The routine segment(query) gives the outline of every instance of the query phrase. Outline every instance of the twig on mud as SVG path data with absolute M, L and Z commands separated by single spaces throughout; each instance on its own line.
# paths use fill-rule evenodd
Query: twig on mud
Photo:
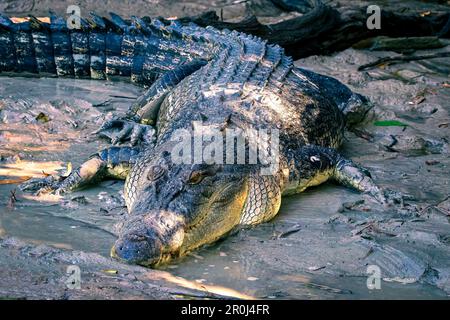
M 362 227 L 358 228 L 355 229 L 351 231 L 352 236 L 361 235 L 363 231 L 371 227 L 372 227 L 375 222 L 373 221 L 368 221 L 370 222 L 366 222 Z
M 300 224 L 299 226 L 298 224 L 286 230 L 281 232 L 278 234 L 273 236 L 272 239 L 277 240 L 275 239 L 285 238 L 301 230 Z
M 334 288 L 329 286 L 313 283 L 308 283 L 304 286 L 311 288 L 322 290 L 333 293 L 340 294 L 352 294 L 352 291 L 348 289 L 344 289 Z
M 134 100 L 138 98 L 139 97 L 130 96 L 114 95 L 110 95 L 110 97 L 114 98 L 127 99 Z
M 240 298 L 227 296 L 217 294 L 207 291 L 197 291 L 193 292 L 189 291 L 179 290 L 177 291 L 170 291 L 168 292 L 172 295 L 180 296 L 186 298 L 198 298 L 207 299 L 228 300 L 241 300 Z
M 362 228 L 352 230 L 352 236 L 356 236 L 358 235 L 362 236 L 364 232 L 371 232 L 381 234 L 383 234 L 390 237 L 394 237 L 397 236 L 396 234 L 386 231 L 383 230 L 378 227 L 378 221 L 369 221 L 371 222 L 367 222 Z
M 11 209 L 13 209 L 16 202 L 17 202 L 16 193 L 16 189 L 12 189 L 14 190 L 10 190 L 10 195 L 8 201 L 7 207 Z
M 444 199 L 440 201 L 435 204 L 426 206 L 426 207 L 422 209 L 419 213 L 420 216 L 430 209 L 433 208 L 437 210 L 443 214 L 448 216 L 450 213 L 448 213 L 443 210 L 437 207 L 441 204 L 449 199 L 450 199 L 450 195 L 449 195 L 444 198 Z
M 112 99 L 108 99 L 104 101 L 99 103 L 93 104 L 93 107 L 102 107 L 109 106 L 110 102 L 111 104 Z
M 445 57 L 450 57 L 450 52 L 440 52 L 440 53 L 424 55 L 412 56 L 403 56 L 405 55 L 394 57 L 387 57 L 379 59 L 374 62 L 363 65 L 358 68 L 358 71 L 362 71 L 369 70 L 381 65 L 386 64 L 393 64 L 412 61 L 429 59 Z
M 363 130 L 358 129 L 354 128 L 350 131 L 352 132 L 357 136 L 367 141 L 372 142 L 374 141 L 374 135 L 370 133 Z
M 374 254 L 374 251 L 373 247 L 370 247 L 368 251 L 361 259 L 363 260 L 370 256 L 373 252 Z
M 202 260 L 205 258 L 201 256 L 192 252 L 188 252 L 190 253 L 187 253 L 187 255 L 191 256 L 197 259 Z

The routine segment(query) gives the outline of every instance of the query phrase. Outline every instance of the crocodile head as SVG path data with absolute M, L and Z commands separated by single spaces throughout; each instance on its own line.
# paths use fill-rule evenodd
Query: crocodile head
M 220 238 L 239 224 L 240 218 L 248 192 L 248 174 L 242 172 L 242 167 L 212 164 L 199 164 L 189 165 L 172 163 L 169 152 L 155 153 L 151 156 L 145 157 L 138 160 L 129 175 L 125 185 L 125 196 L 130 215 L 123 226 L 119 237 L 111 251 L 112 256 L 126 262 L 148 266 L 153 266 L 165 262 L 171 258 L 181 255 L 204 244 L 210 243 Z

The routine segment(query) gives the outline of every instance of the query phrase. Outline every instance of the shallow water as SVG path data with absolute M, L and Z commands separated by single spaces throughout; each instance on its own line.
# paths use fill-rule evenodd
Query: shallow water
M 307 228 L 309 224 L 313 225 L 318 222 L 317 215 L 323 215 L 325 211 L 333 212 L 332 207 L 344 197 L 348 200 L 356 196 L 334 186 L 327 186 L 321 190 L 314 190 L 303 195 L 291 197 L 284 202 L 279 215 L 271 224 L 255 228 L 242 240 L 237 235 L 208 248 L 195 253 L 199 257 L 191 256 L 185 258 L 171 270 L 174 274 L 210 285 L 218 285 L 230 287 L 255 297 L 274 299 L 396 299 L 416 299 L 443 298 L 447 296 L 444 292 L 431 286 L 414 284 L 410 285 L 404 285 L 397 283 L 382 282 L 380 290 L 368 290 L 367 285 L 367 277 L 352 275 L 336 275 L 332 273 L 315 274 L 315 268 L 327 269 L 328 265 L 314 265 L 315 258 L 309 257 L 312 271 L 296 270 L 295 261 L 291 261 L 290 255 L 301 254 L 302 248 L 297 248 L 295 239 L 291 241 L 289 237 L 276 246 L 272 244 L 265 250 L 265 243 L 277 241 L 270 239 L 279 225 L 300 223 L 301 227 Z M 317 204 L 317 200 L 326 198 L 337 202 Z M 274 263 L 269 263 L 264 255 L 275 256 Z M 300 230 L 307 237 L 315 237 L 319 235 Z M 294 268 L 288 269 L 282 268 L 281 264 L 289 264 Z M 263 252 L 259 250 L 254 251 L 254 246 L 259 244 L 262 248 Z M 323 250 L 320 246 L 313 244 L 314 250 Z M 244 243 L 250 239 L 251 243 Z
M 115 237 L 111 234 L 103 230 L 92 224 L 87 223 L 68 217 L 66 213 L 59 209 L 57 205 L 48 207 L 44 206 L 17 206 L 15 210 L 2 210 L 0 216 L 2 232 L 2 236 L 13 236 L 34 244 L 48 244 L 58 248 L 82 250 L 88 252 L 96 252 L 105 255 L 109 255 L 109 248 Z
M 230 288 L 253 297 L 272 299 L 395 299 L 415 299 L 446 298 L 446 293 L 433 286 L 414 283 L 406 285 L 396 283 L 382 282 L 381 290 L 368 290 L 366 282 L 368 278 L 363 275 L 338 275 L 331 273 L 316 274 L 315 268 L 327 269 L 328 265 L 314 265 L 315 259 L 309 256 L 311 271 L 286 269 L 281 266 L 286 264 L 295 269 L 295 261 L 288 257 L 303 251 L 297 245 L 294 235 L 280 240 L 272 240 L 274 234 L 285 226 L 300 223 L 299 235 L 308 238 L 319 236 L 304 229 L 318 224 L 318 216 L 331 215 L 337 208 L 340 201 L 353 199 L 359 196 L 340 187 L 328 185 L 318 190 L 313 190 L 302 195 L 290 197 L 284 202 L 279 217 L 272 222 L 258 227 L 252 230 L 244 230 L 221 241 L 161 268 L 175 275 L 207 285 Z M 0 210 L 0 228 L 2 237 L 13 236 L 34 244 L 45 244 L 59 248 L 99 253 L 108 257 L 111 245 L 116 237 L 106 230 L 110 229 L 113 219 L 98 219 L 95 205 L 86 205 L 73 209 L 62 208 L 59 204 L 38 203 L 21 199 L 14 209 Z M 88 200 L 94 199 L 101 189 L 93 188 L 82 192 Z M 4 203 L 7 187 L 0 186 L 1 202 Z M 322 246 L 311 242 L 312 250 L 324 250 Z M 328 199 L 317 206 L 317 201 L 325 198 Z M 330 256 L 330 261 L 336 260 Z
M 211 246 L 201 249 L 162 268 L 174 275 L 206 285 L 227 287 L 254 297 L 273 299 L 329 299 L 447 298 L 450 291 L 449 247 L 445 237 L 450 234 L 449 218 L 432 212 L 427 217 L 417 217 L 383 209 L 363 196 L 336 185 L 327 184 L 285 199 L 278 217 L 269 223 L 234 234 Z M 51 161 L 72 162 L 74 166 L 80 164 L 91 154 L 106 144 L 90 135 L 111 111 L 124 112 L 132 98 L 139 95 L 140 89 L 125 83 L 105 83 L 81 80 L 0 78 L 1 117 L 0 138 L 1 145 L 0 180 L 40 175 L 40 167 L 50 173 L 62 166 Z M 61 199 L 47 198 L 33 198 L 16 191 L 17 202 L 11 203 L 11 191 L 17 187 L 13 184 L 0 184 L 0 237 L 13 236 L 34 244 L 47 244 L 59 248 L 99 253 L 108 257 L 110 248 L 115 239 L 115 223 L 122 219 L 125 211 L 119 194 L 123 182 L 106 181 L 99 186 L 68 195 Z M 445 153 L 430 153 L 417 157 L 402 151 L 394 153 L 379 149 L 379 145 L 367 141 L 350 134 L 342 152 L 367 165 L 380 185 L 415 196 L 415 206 L 435 203 L 448 193 L 448 157 Z M 368 290 L 367 285 L 367 266 L 373 264 L 382 266 L 381 290 Z M 379 97 L 379 88 L 369 88 L 374 82 L 364 83 L 365 94 L 373 94 L 381 107 L 400 97 Z M 355 209 L 342 210 L 343 203 L 353 202 L 364 198 L 365 203 Z M 433 122 L 446 122 L 442 113 L 439 119 L 428 119 L 423 127 L 415 128 L 420 133 Z M 354 231 L 374 221 L 378 228 L 367 233 Z M 33 120 L 40 111 L 50 116 L 50 122 L 40 123 Z M 400 80 L 394 84 L 413 95 L 418 88 L 402 84 Z M 432 166 L 424 165 L 425 160 L 436 160 L 440 163 Z M 18 138 L 31 136 L 33 140 L 25 142 Z M 296 229 L 288 235 L 280 238 L 281 233 Z M 430 127 L 429 134 L 434 134 L 440 130 Z M 448 107 L 441 104 L 439 108 L 447 113 Z M 350 72 L 347 78 L 352 80 L 355 75 Z M 402 284 L 411 277 L 412 283 Z M 11 157 L 19 154 L 20 161 Z M 420 123 L 412 117 L 411 122 Z M 31 119 L 29 124 L 23 119 Z M 378 130 L 377 135 L 384 139 Z

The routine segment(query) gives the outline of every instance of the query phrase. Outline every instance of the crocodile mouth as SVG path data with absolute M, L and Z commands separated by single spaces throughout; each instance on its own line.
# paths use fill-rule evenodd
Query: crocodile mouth
M 184 239 L 180 252 L 180 256 L 203 245 L 214 242 L 229 233 L 235 226 L 239 224 L 242 211 L 248 195 L 248 189 L 245 177 L 238 185 L 235 183 L 229 183 L 217 191 L 203 207 L 208 209 L 201 212 L 203 213 L 192 223 L 186 227 Z
M 127 221 L 121 234 L 111 249 L 110 256 L 121 261 L 132 264 L 137 264 L 149 267 L 154 267 L 161 265 L 205 244 L 211 243 L 224 236 L 239 223 L 247 194 L 247 185 L 245 176 L 243 179 L 225 182 L 215 187 L 213 192 L 209 198 L 192 206 L 190 215 L 195 215 L 195 220 L 186 223 L 186 216 L 171 210 L 150 210 L 145 214 L 134 215 Z
M 172 254 L 161 254 L 159 258 L 156 259 L 146 260 L 136 262 L 136 264 L 144 267 L 151 268 L 156 268 L 169 262 L 173 260 L 176 256 Z M 123 259 L 118 256 L 115 252 L 115 244 L 111 249 L 111 257 L 120 261 L 130 264 L 130 262 Z
M 188 232 L 192 232 L 198 228 L 211 212 L 214 208 L 218 208 L 225 207 L 234 200 L 232 199 L 234 198 L 222 196 L 234 186 L 230 183 L 229 183 L 219 190 L 207 201 L 204 204 L 205 207 L 209 208 L 209 210 L 202 210 L 202 214 L 195 219 L 195 221 L 190 224 L 186 229 Z
M 173 212 L 165 210 L 159 210 L 157 211 L 151 211 L 143 215 L 135 215 L 129 218 L 124 226 L 121 234 L 112 247 L 110 252 L 110 256 L 126 263 L 150 266 L 159 264 L 169 259 L 171 255 L 176 255 L 183 241 L 185 231 L 184 218 Z
M 172 260 L 177 256 L 174 254 L 166 253 L 162 253 L 159 257 L 155 259 L 156 258 L 134 262 L 138 265 L 155 268 L 168 262 Z M 117 251 L 116 245 L 113 245 L 111 249 L 110 254 L 111 258 L 127 263 L 134 263 L 129 261 L 128 261 L 117 255 L 116 251 Z
M 122 262 L 129 264 L 135 264 L 147 267 L 157 267 L 166 263 L 172 260 L 178 256 L 178 252 L 169 252 L 159 253 L 157 256 L 153 255 L 145 258 L 139 259 L 127 259 L 127 257 L 121 256 L 117 253 L 119 249 L 115 243 L 110 250 L 110 257 Z M 139 250 L 135 250 L 137 251 L 132 253 L 139 256 L 142 252 Z

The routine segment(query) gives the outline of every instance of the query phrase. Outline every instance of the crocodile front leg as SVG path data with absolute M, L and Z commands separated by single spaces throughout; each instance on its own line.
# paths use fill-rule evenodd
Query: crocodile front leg
M 129 139 L 132 146 L 136 145 L 140 141 L 148 144 L 152 144 L 154 140 L 155 131 L 152 126 L 156 124 L 160 107 L 165 98 L 173 89 L 178 84 L 184 79 L 199 69 L 207 63 L 202 60 L 196 60 L 179 66 L 175 69 L 166 73 L 151 85 L 149 89 L 141 96 L 137 100 L 129 109 L 123 119 L 117 118 L 105 122 L 100 129 L 94 133 L 110 138 L 112 144 L 118 144 Z M 116 136 L 112 137 L 108 131 L 115 128 L 119 128 L 119 132 Z
M 240 225 L 254 225 L 268 221 L 275 217 L 279 210 L 281 201 L 281 196 L 299 193 L 309 187 L 316 186 L 332 178 L 339 183 L 370 195 L 383 204 L 388 204 L 389 201 L 380 189 L 373 181 L 368 171 L 352 161 L 343 157 L 334 149 L 311 145 L 302 147 L 298 150 L 289 150 L 285 160 L 285 165 L 281 166 L 279 174 L 275 175 L 262 175 L 254 174 L 249 177 L 249 191 L 241 217 Z
M 206 64 L 206 61 L 202 60 L 196 60 L 180 65 L 176 69 L 169 71 L 164 74 L 152 84 L 148 90 L 140 97 L 137 100 L 130 108 L 127 113 L 127 117 L 135 119 L 141 123 L 155 125 L 157 121 L 157 117 L 159 112 L 159 109 L 166 96 L 183 80 Z
M 125 119 L 115 118 L 106 122 L 97 130 L 93 133 L 106 138 L 110 139 L 111 144 L 115 145 L 120 144 L 129 139 L 131 147 L 141 144 L 148 145 L 153 145 L 155 140 L 155 130 L 152 126 L 138 123 L 135 120 L 126 118 Z M 116 129 L 120 130 L 115 136 L 113 132 Z
M 368 194 L 383 204 L 388 204 L 388 200 L 380 188 L 374 183 L 368 170 L 350 160 L 345 158 L 333 149 L 311 145 L 303 147 L 299 150 L 295 151 L 290 151 L 287 157 L 286 181 L 283 194 L 290 194 L 302 192 L 309 187 L 318 185 L 330 179 L 332 179 L 341 184 L 364 193 Z
M 129 171 L 134 163 L 140 149 L 128 147 L 111 147 L 101 151 L 93 156 L 79 167 L 70 173 L 67 177 L 57 176 L 50 176 L 43 178 L 37 178 L 29 180 L 20 185 L 21 191 L 53 192 L 57 194 L 67 193 L 84 188 L 84 187 L 98 183 L 106 178 L 125 179 Z

